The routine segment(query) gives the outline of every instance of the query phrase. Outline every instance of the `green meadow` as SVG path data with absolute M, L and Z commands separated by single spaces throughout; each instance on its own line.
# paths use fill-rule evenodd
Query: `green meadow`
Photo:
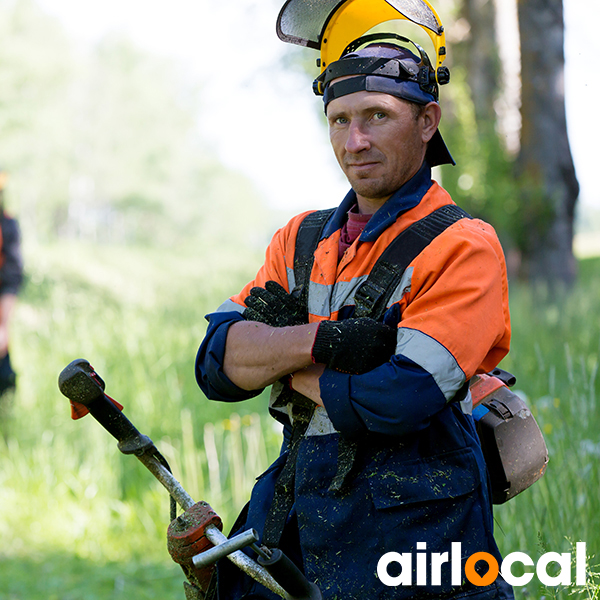
M 55 245 L 27 246 L 28 279 L 12 327 L 11 355 L 18 373 L 18 388 L 9 413 L 4 405 L 0 446 L 0 600 L 106 600 L 183 599 L 183 572 L 171 561 L 165 545 L 170 506 L 166 492 L 134 457 L 120 455 L 114 440 L 90 417 L 71 421 L 69 403 L 58 391 L 57 378 L 62 368 L 75 358 L 87 358 L 106 382 L 106 392 L 126 406 L 124 411 L 142 433 L 150 436 L 171 465 L 175 475 L 195 500 L 207 500 L 222 517 L 227 530 L 248 496 L 254 479 L 279 452 L 279 434 L 266 412 L 266 395 L 234 406 L 207 401 L 194 382 L 193 359 L 205 329 L 204 315 L 248 280 L 262 260 L 262 251 L 244 252 L 244 262 L 231 250 L 215 251 L 205 246 L 187 252 L 62 242 Z M 598 413 L 600 336 L 600 258 L 581 261 L 579 282 L 569 293 L 529 288 L 513 283 L 511 293 L 514 348 L 502 366 L 517 375 L 517 388 L 526 398 L 545 434 L 551 458 L 545 477 L 524 493 L 495 510 L 497 540 L 503 553 L 523 551 L 535 559 L 546 552 L 573 552 L 576 541 L 586 541 L 591 572 L 600 566 L 600 485 L 600 417 Z M 533 582 L 516 593 L 518 598 L 599 598 L 598 577 L 590 572 L 587 589 L 567 586 L 544 588 Z

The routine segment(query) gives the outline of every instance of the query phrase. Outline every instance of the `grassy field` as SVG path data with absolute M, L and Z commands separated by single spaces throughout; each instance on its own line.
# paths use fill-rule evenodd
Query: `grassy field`
M 246 500 L 254 479 L 278 452 L 279 436 L 265 412 L 266 397 L 235 405 L 207 402 L 195 384 L 193 369 L 195 353 L 204 331 L 204 316 L 252 275 L 263 256 L 246 252 L 245 265 L 239 265 L 238 256 L 199 248 L 194 255 L 162 251 L 91 246 L 79 243 L 27 248 L 29 281 L 21 299 L 13 326 L 12 356 L 20 378 L 10 421 L 3 420 L 5 438 L 0 443 L 0 600 L 134 600 L 183 598 L 183 574 L 171 561 L 166 550 L 166 531 L 169 515 L 167 494 L 136 459 L 119 454 L 114 440 L 89 417 L 72 422 L 68 402 L 57 390 L 57 376 L 64 366 L 77 357 L 87 358 L 107 382 L 107 393 L 119 400 L 138 429 L 151 437 L 172 466 L 176 476 L 195 500 L 206 499 L 229 526 Z M 600 260 L 582 260 L 580 282 L 568 296 L 513 286 L 511 299 L 514 337 L 512 353 L 502 366 L 518 375 L 518 388 L 527 398 L 544 430 L 551 457 L 545 478 L 495 512 L 497 538 L 503 552 L 523 551 L 534 558 L 548 551 L 571 552 L 571 543 L 586 541 L 589 555 L 600 552 L 600 418 L 597 405 L 600 344 Z M 597 598 L 598 589 L 539 589 L 532 585 L 519 589 L 518 598 Z
M 518 551 L 526 552 L 534 559 L 546 552 L 571 552 L 576 541 L 586 541 L 592 570 L 598 570 L 600 546 L 600 417 L 598 410 L 600 383 L 598 375 L 600 347 L 600 259 L 589 259 L 580 262 L 580 281 L 570 293 L 533 290 L 516 286 L 511 290 L 511 311 L 513 330 L 512 350 L 502 366 L 517 375 L 517 389 L 523 393 L 545 435 L 550 457 L 546 475 L 528 490 L 496 510 L 497 538 L 503 553 Z M 600 598 L 600 578 L 591 577 L 590 589 L 563 588 L 540 589 L 530 586 L 519 590 L 521 597 L 565 598 L 569 597 Z

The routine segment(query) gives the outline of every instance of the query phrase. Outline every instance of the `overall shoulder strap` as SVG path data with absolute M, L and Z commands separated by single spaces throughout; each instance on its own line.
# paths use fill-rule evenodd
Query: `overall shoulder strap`
M 306 432 L 315 409 L 314 402 L 285 386 L 273 406 L 281 406 L 291 403 L 293 415 L 293 426 L 286 461 L 276 480 L 273 499 L 265 520 L 262 537 L 262 543 L 273 548 L 278 546 L 289 514 L 295 499 L 294 487 L 297 456 L 301 440 Z M 326 224 L 335 209 L 328 209 L 311 213 L 305 217 L 298 230 L 294 256 L 294 270 L 295 286 L 291 293 L 300 297 L 306 310 L 308 306 L 308 291 L 311 271 L 314 260 L 314 254 Z
M 403 274 L 408 266 L 434 239 L 451 225 L 463 218 L 471 218 L 469 214 L 455 205 L 446 205 L 415 223 L 399 234 L 384 251 L 375 264 L 367 279 L 358 289 L 355 295 L 355 317 L 370 317 L 376 320 L 381 320 L 385 312 L 388 302 L 401 280 Z M 357 443 L 340 437 L 338 444 L 338 462 L 336 474 L 329 489 L 333 492 L 343 491 L 349 480 L 358 448 Z M 468 390 L 468 381 L 455 396 L 456 401 L 463 399 Z
M 294 256 L 294 271 L 295 287 L 292 293 L 297 296 L 298 294 L 303 300 L 306 306 L 308 302 L 308 291 L 310 276 L 314 260 L 314 253 L 320 240 L 324 227 L 331 216 L 336 209 L 332 208 L 314 212 L 307 215 L 300 225 L 297 235 Z
M 455 205 L 445 205 L 412 225 L 399 234 L 384 251 L 377 261 L 366 280 L 358 289 L 355 295 L 355 317 L 362 317 L 367 316 L 379 321 L 385 312 L 388 302 L 398 285 L 407 267 L 434 239 L 454 223 L 463 218 L 472 218 L 467 212 Z

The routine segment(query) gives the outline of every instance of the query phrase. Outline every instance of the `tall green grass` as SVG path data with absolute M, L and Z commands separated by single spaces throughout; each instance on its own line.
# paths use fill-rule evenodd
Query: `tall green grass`
M 600 351 L 600 259 L 588 259 L 580 263 L 579 283 L 571 290 L 532 289 L 516 285 L 511 288 L 511 312 L 513 331 L 512 350 L 502 366 L 517 375 L 517 389 L 525 396 L 545 436 L 550 458 L 546 473 L 543 478 L 519 496 L 496 509 L 496 537 L 503 552 L 523 551 L 535 559 L 545 552 L 571 552 L 576 541 L 586 541 L 591 571 L 597 571 L 600 563 L 600 421 L 599 406 L 600 378 L 598 374 Z M 565 598 L 570 597 L 597 598 L 600 593 L 600 578 L 590 577 L 590 590 L 573 587 L 548 589 L 532 584 L 518 591 L 519 597 L 544 598 Z
M 90 598 L 164 598 L 181 596 L 183 575 L 166 553 L 166 529 L 169 519 L 168 493 L 136 459 L 119 454 L 115 440 L 89 416 L 72 422 L 68 400 L 58 392 L 57 375 L 73 358 L 86 357 L 106 381 L 107 392 L 125 405 L 125 412 L 141 432 L 150 436 L 171 465 L 174 473 L 194 499 L 209 501 L 229 527 L 246 500 L 254 480 L 278 453 L 278 434 L 265 414 L 265 396 L 234 406 L 206 401 L 194 379 L 194 357 L 205 330 L 204 316 L 251 277 L 262 257 L 249 255 L 244 265 L 224 253 L 171 254 L 167 252 L 64 244 L 56 247 L 28 248 L 29 280 L 13 320 L 11 354 L 19 377 L 11 420 L 2 424 L 7 438 L 0 443 L 0 598 L 31 599 L 52 597 L 45 577 L 31 578 L 25 572 L 44 564 L 60 598 L 77 597 L 84 580 L 66 566 L 70 557 L 95 580 L 112 571 L 111 595 L 106 596 L 106 582 L 87 592 Z M 156 589 L 152 574 L 133 576 L 129 565 L 160 565 L 162 584 Z M 14 564 L 32 564 L 19 578 Z M 136 592 L 130 590 L 137 577 Z
M 125 412 L 141 432 L 151 437 L 193 499 L 208 501 L 229 526 L 247 499 L 254 479 L 279 452 L 280 436 L 266 412 L 266 396 L 231 405 L 206 401 L 194 381 L 194 355 L 206 329 L 203 316 L 250 279 L 263 257 L 246 251 L 243 265 L 238 254 L 199 248 L 193 253 L 92 246 L 79 243 L 27 248 L 29 279 L 13 324 L 12 356 L 19 375 L 11 422 L 4 423 L 7 436 L 0 444 L 0 600 L 181 599 L 183 576 L 166 552 L 166 531 L 169 515 L 167 494 L 136 459 L 119 454 L 114 440 L 89 416 L 72 422 L 68 402 L 57 390 L 57 376 L 73 358 L 87 357 L 107 383 L 107 393 L 125 405 Z M 531 488 L 495 511 L 496 536 L 503 553 L 523 551 L 535 558 L 546 551 L 571 552 L 571 542 L 586 541 L 590 555 L 600 552 L 600 418 L 597 404 L 600 339 L 598 259 L 581 263 L 581 280 L 571 294 L 556 295 L 515 285 L 511 290 L 513 348 L 503 366 L 517 375 L 519 392 L 525 395 L 545 433 L 551 459 L 545 477 Z M 595 591 L 544 589 L 532 584 L 517 591 L 518 598 L 592 598 Z

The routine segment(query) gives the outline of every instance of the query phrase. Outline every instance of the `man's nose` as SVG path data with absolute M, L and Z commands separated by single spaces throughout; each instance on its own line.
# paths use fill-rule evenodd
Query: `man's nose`
M 367 133 L 361 125 L 362 124 L 354 122 L 350 124 L 348 131 L 348 135 L 345 146 L 346 152 L 353 154 L 357 154 L 370 148 L 370 141 Z

